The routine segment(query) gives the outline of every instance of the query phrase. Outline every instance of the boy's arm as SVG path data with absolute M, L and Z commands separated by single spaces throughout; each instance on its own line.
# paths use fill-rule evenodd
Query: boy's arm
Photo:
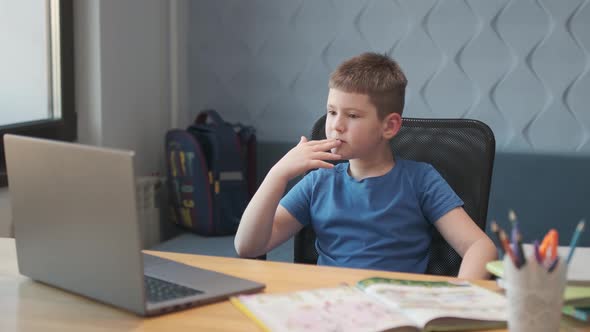
M 286 183 L 273 174 L 271 170 L 251 200 L 243 214 L 234 240 L 234 244 L 236 251 L 240 257 L 254 257 L 262 255 L 283 242 L 289 238 L 302 228 L 302 225 L 281 206 L 279 206 L 279 202 L 286 188 Z
M 497 259 L 497 251 L 495 246 L 488 236 L 483 232 L 465 211 L 462 207 L 458 207 L 443 215 L 434 225 L 445 239 L 463 259 L 461 265 L 458 277 L 466 279 L 488 279 L 489 275 L 485 268 L 487 262 Z
M 246 208 L 242 216 L 234 241 L 235 249 L 240 257 L 255 257 L 263 254 L 285 241 L 303 227 L 286 209 L 278 205 L 289 180 L 311 169 L 318 168 L 332 168 L 333 165 L 323 160 L 338 160 L 341 156 L 326 152 L 339 145 L 340 141 L 329 139 L 317 141 L 309 141 L 303 136 L 298 145 L 291 150 L 273 166 Z

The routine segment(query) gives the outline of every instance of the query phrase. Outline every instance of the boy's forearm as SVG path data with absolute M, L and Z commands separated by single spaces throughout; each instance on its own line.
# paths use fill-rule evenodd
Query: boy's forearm
M 465 279 L 488 279 L 490 276 L 485 267 L 486 263 L 497 259 L 497 251 L 492 241 L 486 236 L 473 243 L 465 253 L 463 258 L 458 277 Z
M 274 217 L 280 200 L 285 190 L 288 181 L 284 177 L 274 173 L 272 168 L 260 186 L 248 205 L 243 214 L 234 241 L 235 249 L 240 257 L 255 257 L 266 253 L 266 248 L 271 236 Z

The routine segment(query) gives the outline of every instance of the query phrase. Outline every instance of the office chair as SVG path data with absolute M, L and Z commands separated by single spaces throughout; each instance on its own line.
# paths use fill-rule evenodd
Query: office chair
M 489 195 L 495 152 L 495 140 L 492 130 L 483 122 L 467 119 L 433 119 L 403 118 L 402 126 L 399 132 L 391 141 L 394 157 L 430 163 L 437 170 L 464 202 L 464 209 L 485 233 Z M 425 273 L 438 275 L 457 276 L 462 259 L 444 239 L 434 227 L 430 251 L 430 259 Z M 315 247 L 315 234 L 311 226 L 306 226 L 294 238 L 294 262 L 316 264 L 318 256 Z M 325 139 L 325 114 L 313 125 L 311 140 Z

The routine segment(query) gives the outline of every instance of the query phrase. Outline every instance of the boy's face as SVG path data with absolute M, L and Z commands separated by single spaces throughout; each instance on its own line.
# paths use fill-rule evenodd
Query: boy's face
M 334 89 L 330 89 L 327 102 L 327 112 L 325 130 L 327 138 L 339 139 L 343 144 L 331 151 L 341 155 L 343 159 L 354 159 L 361 158 L 376 152 L 375 148 L 392 137 L 388 123 L 391 121 L 392 114 L 388 115 L 384 120 L 379 119 L 376 106 L 370 100 L 367 94 L 349 93 Z M 393 116 L 399 118 L 399 114 L 393 114 Z

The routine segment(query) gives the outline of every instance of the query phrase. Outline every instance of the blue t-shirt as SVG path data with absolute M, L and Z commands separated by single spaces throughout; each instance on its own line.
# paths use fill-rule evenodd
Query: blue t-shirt
M 454 208 L 464 205 L 462 201 L 433 167 L 426 163 L 399 159 L 389 172 L 381 176 L 366 178 L 358 182 L 347 173 L 349 163 L 341 163 L 330 169 L 319 169 L 311 172 L 295 185 L 279 203 L 303 225 L 311 224 L 317 236 L 315 245 L 319 255 L 317 264 L 324 265 L 420 273 L 425 273 L 429 257 L 429 250 L 434 222 Z

